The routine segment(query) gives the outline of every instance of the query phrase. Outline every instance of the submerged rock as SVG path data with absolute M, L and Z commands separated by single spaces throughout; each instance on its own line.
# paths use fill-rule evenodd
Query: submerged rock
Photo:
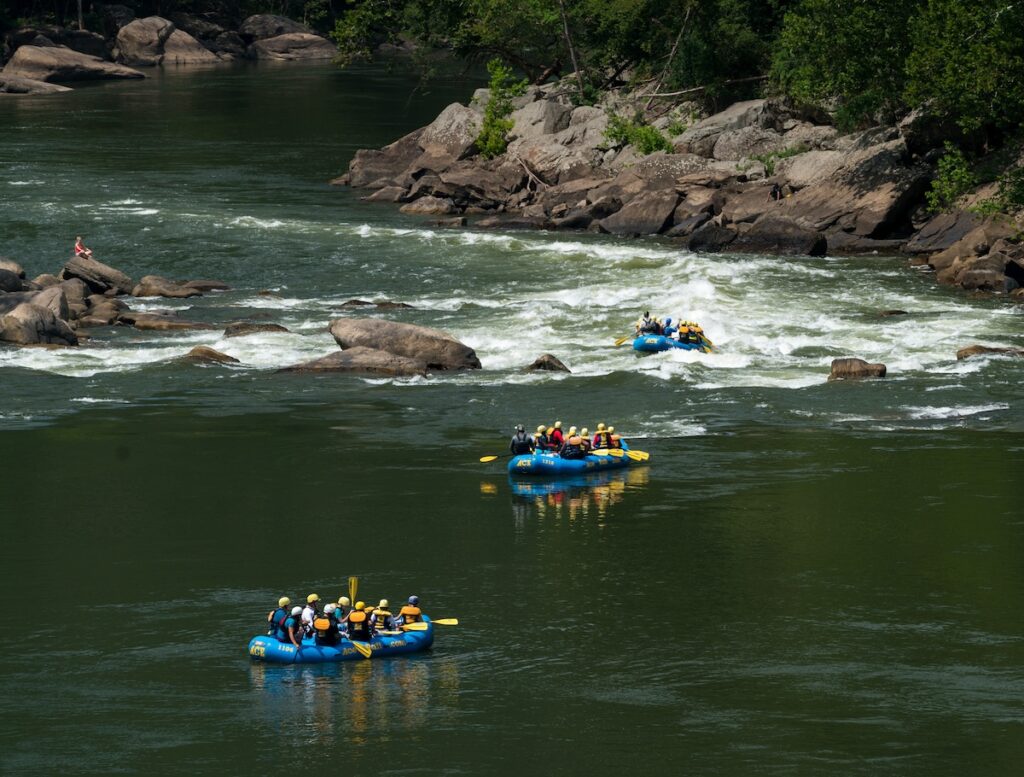
M 286 61 L 309 60 L 329 60 L 337 56 L 338 50 L 334 44 L 317 35 L 306 32 L 294 32 L 256 41 L 247 51 L 249 57 L 259 60 L 279 60 Z
M 979 345 L 972 345 L 958 350 L 956 356 L 957 360 L 962 360 L 981 355 L 1007 355 L 1020 357 L 1024 357 L 1024 348 L 1006 347 L 991 347 Z
M 150 313 L 141 313 L 133 311 L 127 311 L 120 314 L 118 321 L 140 330 L 157 331 L 189 330 L 212 329 L 213 327 L 209 324 L 179 319 L 175 316 Z
M 402 356 L 376 349 L 358 346 L 342 351 L 333 353 L 318 359 L 284 368 L 278 371 L 283 373 L 334 372 L 386 375 L 395 377 L 425 375 L 427 371 L 427 364 L 420 359 Z
M 228 325 L 224 332 L 224 337 L 235 337 L 258 333 L 291 333 L 287 328 L 278 324 L 269 323 L 236 322 Z
M 833 360 L 828 381 L 851 379 L 881 378 L 886 376 L 887 370 L 885 365 L 881 363 L 870 363 L 860 358 L 844 358 Z
M 216 363 L 225 364 L 240 363 L 238 359 L 206 346 L 197 346 L 193 348 L 182 358 L 189 361 L 199 363 Z
M 473 349 L 460 342 L 447 333 L 436 329 L 415 325 L 375 319 L 336 319 L 330 323 L 330 332 L 342 350 L 361 346 L 423 361 L 428 369 L 435 370 L 481 369 L 481 364 Z
M 18 77 L 47 82 L 63 82 L 85 80 L 127 78 L 144 78 L 143 74 L 131 68 L 105 61 L 97 57 L 84 54 L 62 47 L 43 47 L 28 45 L 17 49 L 4 68 L 2 73 L 6 77 Z
M 54 84 L 39 80 L 12 75 L 6 75 L 0 71 L 0 94 L 29 95 L 51 94 L 72 91 L 69 87 Z
M 202 292 L 195 288 L 181 285 L 176 282 L 160 276 L 148 275 L 142 277 L 139 283 L 132 290 L 132 296 L 139 297 L 187 298 L 201 296 Z
M 548 353 L 544 353 L 524 369 L 527 371 L 550 371 L 571 373 L 571 370 L 567 367 L 556 357 Z

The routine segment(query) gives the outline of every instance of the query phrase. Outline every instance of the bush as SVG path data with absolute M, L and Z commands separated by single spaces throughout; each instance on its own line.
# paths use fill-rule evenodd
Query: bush
M 618 146 L 622 144 L 634 146 L 644 156 L 660 150 L 670 153 L 675 149 L 672 144 L 658 129 L 639 120 L 633 122 L 615 114 L 611 114 L 604 134 L 607 139 Z
M 935 213 L 950 210 L 960 199 L 978 184 L 978 180 L 963 152 L 947 140 L 945 147 L 946 154 L 938 161 L 938 173 L 926 195 L 929 210 Z
M 481 156 L 488 159 L 499 156 L 507 150 L 507 136 L 515 124 L 509 117 L 513 109 L 512 100 L 525 92 L 528 83 L 525 79 L 515 80 L 511 69 L 503 64 L 500 59 L 493 59 L 486 65 L 490 76 L 489 86 L 490 94 L 484 113 L 481 129 L 475 142 Z
M 997 194 L 993 197 L 983 200 L 969 209 L 983 216 L 989 216 L 1014 212 L 1024 208 L 1024 168 L 1016 167 L 1003 173 L 998 180 Z
M 790 158 L 806 152 L 810 149 L 805 144 L 799 144 L 776 152 L 769 152 L 765 154 L 753 155 L 751 158 L 761 162 L 765 168 L 765 173 L 767 177 L 774 175 L 776 162 L 780 160 Z

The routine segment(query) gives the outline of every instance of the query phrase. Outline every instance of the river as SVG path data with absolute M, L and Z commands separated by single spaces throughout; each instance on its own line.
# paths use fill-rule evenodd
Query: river
M 133 275 L 224 279 L 233 290 L 186 300 L 130 300 L 132 306 L 220 324 L 244 318 L 283 324 L 290 333 L 224 338 L 219 330 L 176 333 L 100 330 L 80 349 L 0 349 L 0 468 L 3 478 L 0 584 L 9 618 L 0 678 L 0 771 L 7 773 L 259 774 L 323 764 L 357 774 L 1011 774 L 1024 758 L 1024 515 L 1020 494 L 1024 461 L 1024 359 L 954 359 L 964 344 L 1024 345 L 1024 308 L 951 290 L 893 257 L 799 259 L 690 255 L 666 240 L 442 229 L 324 182 L 343 171 L 356 148 L 380 146 L 421 125 L 480 83 L 468 75 L 438 75 L 425 88 L 404 71 L 368 67 L 342 72 L 325 65 L 170 70 L 139 83 L 85 85 L 66 96 L 0 101 L 0 250 L 34 274 L 58 271 L 78 233 L 101 259 Z M 426 613 L 462 621 L 438 634 L 433 650 L 417 657 L 321 667 L 253 666 L 244 649 L 279 595 L 339 597 L 350 574 L 360 577 L 360 599 L 422 597 Z M 379 315 L 444 328 L 477 350 L 483 371 L 400 380 L 274 373 L 276 369 L 335 350 L 326 325 L 350 298 L 402 300 L 415 309 Z M 516 483 L 479 456 L 504 452 L 514 424 L 612 424 L 652 457 L 650 466 L 581 486 Z M 640 356 L 611 344 L 642 310 L 699 320 L 720 351 Z M 827 384 L 830 360 L 853 355 L 888 364 L 886 380 Z M 195 366 L 177 358 L 199 343 L 240 358 L 236 366 Z M 562 358 L 573 374 L 527 374 L 521 369 L 544 351 Z

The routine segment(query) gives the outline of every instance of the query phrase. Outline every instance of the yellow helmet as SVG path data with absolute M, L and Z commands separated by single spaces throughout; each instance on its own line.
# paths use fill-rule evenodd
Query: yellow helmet
M 384 599 L 381 599 L 379 604 L 378 607 L 381 608 L 386 608 L 390 605 L 389 604 L 388 600 Z
M 610 434 L 614 432 L 615 428 L 614 426 L 609 426 L 606 431 Z
M 279 607 L 287 607 L 290 603 L 290 598 L 285 596 L 279 599 Z
M 559 429 L 562 427 L 562 422 L 560 421 L 556 421 L 554 425 L 554 428 Z
M 546 428 L 543 424 L 542 424 L 537 427 L 537 433 L 544 433 Z
M 341 596 L 338 601 L 338 604 L 344 606 L 350 606 L 351 602 L 348 596 Z
M 581 436 L 585 437 L 589 436 L 589 429 L 585 427 L 580 432 Z
M 307 596 L 307 603 L 311 604 L 315 602 L 319 601 L 319 596 L 315 593 L 314 593 Z
M 554 427 L 548 427 L 546 431 L 547 434 L 550 435 L 553 433 L 554 429 Z
M 605 430 L 605 425 L 603 422 L 599 422 L 597 426 L 597 432 L 601 432 Z
M 569 433 L 570 436 L 576 433 L 577 431 L 577 427 L 575 426 L 570 426 Z
M 361 611 L 365 609 L 365 603 L 361 601 L 358 601 L 355 605 L 355 610 L 357 611 Z

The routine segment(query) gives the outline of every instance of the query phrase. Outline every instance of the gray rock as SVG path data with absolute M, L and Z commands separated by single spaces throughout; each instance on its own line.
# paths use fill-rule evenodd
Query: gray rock
M 0 270 L 6 270 L 15 274 L 19 279 L 26 279 L 26 274 L 22 266 L 16 261 L 4 257 L 0 257 Z
M 672 228 L 664 234 L 668 237 L 686 237 L 690 235 L 705 223 L 710 220 L 711 214 L 707 212 L 703 212 L 680 219 L 675 222 Z
M 180 319 L 172 315 L 149 313 L 143 313 L 132 311 L 126 311 L 121 313 L 118 320 L 122 323 L 140 330 L 159 331 L 198 330 L 206 330 L 214 328 L 208 324 Z
M 833 360 L 828 381 L 852 379 L 881 378 L 886 376 L 886 365 L 879 363 L 869 363 L 862 359 L 856 358 L 843 358 Z
M 393 203 L 402 201 L 407 193 L 407 190 L 402 187 L 394 186 L 388 186 L 376 191 L 372 194 L 362 198 L 364 201 Z
M 206 346 L 194 346 L 182 359 L 195 363 L 235 364 L 240 363 L 238 359 Z
M 27 302 L 19 305 L 10 312 L 0 318 L 0 341 L 21 345 L 49 344 L 78 345 L 78 339 L 67 323 L 55 315 L 52 310 Z
M 117 36 L 118 62 L 139 66 L 154 66 L 164 64 L 200 64 L 218 62 L 218 58 L 189 34 L 177 29 L 171 21 L 158 16 L 134 20 L 120 29 Z
M 45 289 L 51 286 L 60 284 L 61 283 L 60 279 L 51 274 L 45 273 L 34 278 L 32 282 L 38 286 Z
M 982 224 L 983 218 L 973 213 L 958 210 L 939 214 L 927 222 L 905 245 L 904 250 L 911 254 L 939 252 L 946 250 L 964 238 Z
M 424 376 L 427 371 L 427 364 L 421 359 L 408 357 L 372 348 L 357 346 L 345 350 L 333 353 L 318 359 L 284 368 L 278 371 L 284 373 L 299 373 L 332 372 L 359 374 L 382 375 L 397 377 Z
M 142 277 L 139 283 L 130 291 L 133 297 L 152 297 L 185 298 L 201 296 L 202 292 L 197 289 L 180 285 L 176 282 L 160 276 L 148 275 Z
M 428 196 L 413 201 L 401 206 L 400 211 L 404 213 L 418 215 L 440 215 L 455 213 L 456 209 L 454 204 L 451 199 Z
M 481 365 L 473 349 L 458 341 L 443 331 L 416 325 L 373 319 L 342 319 L 331 321 L 330 332 L 342 350 L 359 346 L 376 349 L 425 362 L 428 368 L 437 370 L 479 369 Z
M 785 148 L 785 141 L 779 133 L 756 126 L 748 126 L 743 128 L 726 131 L 719 135 L 713 148 L 712 155 L 716 160 L 731 161 L 736 161 L 771 152 L 779 152 Z
M 100 293 L 112 290 L 119 294 L 128 294 L 132 292 L 133 286 L 131 279 L 124 273 L 94 259 L 87 258 L 83 256 L 77 256 L 69 260 L 64 266 L 62 273 L 63 279 L 77 278 L 84 282 L 91 290 Z M 69 300 L 73 297 L 69 293 Z
M 418 142 L 423 151 L 429 154 L 450 156 L 456 159 L 461 159 L 472 155 L 476 152 L 475 141 L 480 129 L 482 121 L 480 114 L 470 108 L 458 103 L 453 103 L 446 107 L 423 131 Z
M 230 290 L 230 286 L 224 282 L 219 280 L 205 279 L 197 279 L 193 280 L 183 281 L 178 282 L 178 285 L 188 288 L 194 289 L 204 293 L 212 291 L 225 291 Z
M 599 165 L 607 141 L 603 133 L 607 127 L 607 116 L 603 114 L 586 123 L 571 125 L 558 133 L 531 138 L 518 139 L 509 144 L 507 154 L 510 159 L 519 159 L 537 176 L 546 183 L 552 184 L 593 177 L 595 168 Z
M 671 226 L 671 220 L 680 196 L 673 191 L 653 191 L 638 196 L 615 213 L 601 221 L 601 227 L 609 233 L 622 235 L 635 234 L 658 234 Z
M 687 248 L 692 251 L 713 253 L 722 251 L 731 244 L 738 234 L 735 229 L 712 222 L 708 222 L 693 232 L 687 241 Z
M 795 256 L 825 256 L 827 249 L 827 240 L 822 233 L 804 227 L 790 219 L 769 214 L 756 220 L 748 230 L 739 235 L 730 245 L 730 250 L 753 253 Z
M 337 47 L 320 36 L 306 32 L 294 32 L 255 41 L 246 52 L 252 59 L 263 60 L 293 61 L 330 60 L 338 55 Z
M 176 28 L 185 32 L 197 39 L 205 41 L 215 39 L 226 31 L 224 27 L 200 15 L 179 12 L 171 15 L 170 20 L 175 24 Z
M 678 139 L 675 145 L 676 151 L 680 153 L 690 153 L 705 157 L 712 157 L 719 137 L 725 132 L 758 125 L 764 112 L 766 101 L 762 99 L 736 103 L 725 110 L 701 121 L 685 131 Z
M 233 337 L 244 336 L 257 333 L 291 333 L 287 328 L 278 324 L 268 323 L 235 322 L 228 325 L 224 332 L 224 337 Z
M 550 371 L 571 373 L 571 370 L 567 367 L 557 358 L 546 352 L 525 368 L 525 371 Z
M 136 70 L 64 48 L 47 48 L 32 46 L 23 46 L 16 50 L 2 71 L 5 77 L 18 77 L 48 82 L 63 82 L 85 80 L 127 78 L 143 78 L 143 74 Z
M 13 272 L 6 269 L 0 268 L 0 292 L 20 292 L 25 290 L 23 279 Z
M 48 83 L 44 81 L 0 73 L 0 93 L 16 95 L 33 95 L 52 94 L 71 91 L 69 87 Z
M 962 360 L 976 356 L 983 355 L 1006 355 L 1018 357 L 1024 357 L 1024 349 L 1011 347 L 991 347 L 979 345 L 972 345 L 958 350 L 956 356 L 957 360 Z
M 68 321 L 70 316 L 68 301 L 63 289 L 59 286 L 54 286 L 38 292 L 31 301 L 31 304 L 48 310 L 61 320 Z
M 349 166 L 349 184 L 353 187 L 365 187 L 376 182 L 382 182 L 378 188 L 388 185 L 398 185 L 398 179 L 411 164 L 423 154 L 418 142 L 425 129 L 420 128 L 379 150 L 357 150 Z
M 260 40 L 277 37 L 285 34 L 296 33 L 312 33 L 311 29 L 300 23 L 283 16 L 268 14 L 257 14 L 246 18 L 239 27 L 239 35 L 248 40 Z
M 69 278 L 58 282 L 70 304 L 79 304 L 84 305 L 91 292 L 89 287 L 81 278 Z
M 788 184 L 795 188 L 803 188 L 815 183 L 832 177 L 842 168 L 846 160 L 846 154 L 838 151 L 821 150 L 808 152 L 777 161 L 775 166 L 774 175 L 782 183 Z
M 569 126 L 571 107 L 552 100 L 541 100 L 531 103 L 515 111 L 511 115 L 514 125 L 510 135 L 515 138 L 526 138 L 552 134 L 563 130 Z

